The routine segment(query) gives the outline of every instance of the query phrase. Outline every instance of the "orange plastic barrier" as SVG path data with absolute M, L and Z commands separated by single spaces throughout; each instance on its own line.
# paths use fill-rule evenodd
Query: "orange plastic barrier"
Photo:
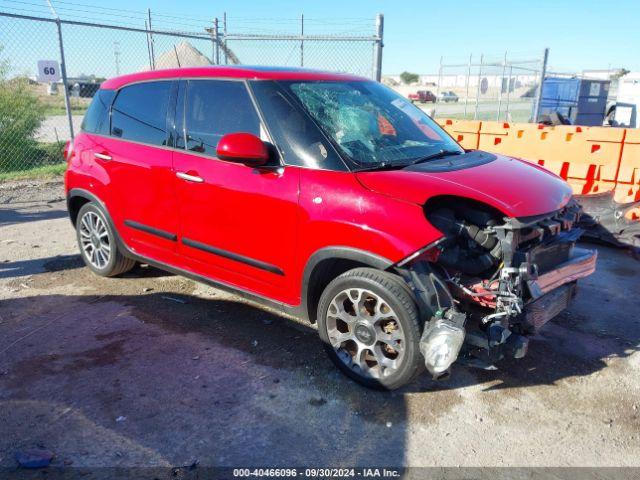
M 614 189 L 622 152 L 622 144 L 626 130 L 603 127 L 557 126 L 546 126 L 539 124 L 511 124 L 504 122 L 482 122 L 480 130 L 479 149 L 508 155 L 524 159 L 542 166 L 560 176 L 571 184 L 575 194 L 585 194 L 609 191 Z
M 627 129 L 625 137 L 622 152 L 619 171 L 616 179 L 615 198 L 616 202 L 625 203 L 640 201 L 640 130 L 634 129 Z
M 454 137 L 464 148 L 484 150 L 520 158 L 542 166 L 563 178 L 572 186 L 574 193 L 583 195 L 614 191 L 616 201 L 620 203 L 640 202 L 640 130 L 602 127 L 588 127 L 568 125 L 554 126 L 547 126 L 539 124 L 515 124 L 506 122 L 451 120 L 453 119 L 437 119 L 438 123 Z
M 531 150 L 531 146 L 539 146 L 539 132 L 547 128 L 542 125 L 530 124 L 510 124 L 506 122 L 482 122 L 480 132 L 479 149 L 514 156 L 532 161 L 536 161 L 539 153 Z
M 444 119 L 436 121 L 463 147 L 467 149 L 478 149 L 479 134 L 481 125 L 481 121 L 465 120 Z

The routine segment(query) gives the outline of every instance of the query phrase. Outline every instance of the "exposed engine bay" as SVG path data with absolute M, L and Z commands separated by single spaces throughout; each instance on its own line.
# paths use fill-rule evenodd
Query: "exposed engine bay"
M 590 274 L 595 270 L 596 252 L 576 247 L 576 243 L 583 231 L 576 226 L 581 214 L 580 206 L 573 200 L 559 211 L 534 217 L 509 218 L 492 208 L 474 201 L 453 197 L 439 197 L 425 204 L 425 214 L 430 223 L 443 233 L 445 237 L 397 265 L 413 289 L 426 319 L 420 346 L 427 367 L 434 377 L 446 376 L 450 366 L 456 359 L 481 368 L 492 369 L 495 362 L 507 356 L 521 358 L 526 355 L 529 337 L 568 306 L 576 293 L 576 280 Z

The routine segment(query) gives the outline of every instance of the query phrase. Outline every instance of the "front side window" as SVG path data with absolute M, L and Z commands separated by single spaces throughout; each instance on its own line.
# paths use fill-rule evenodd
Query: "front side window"
M 407 165 L 444 152 L 458 154 L 463 152 L 462 148 L 456 143 L 427 115 L 404 98 L 381 84 L 367 81 L 308 81 L 304 82 L 288 82 L 284 84 L 305 109 L 352 163 L 355 169 L 365 169 L 388 165 Z
M 86 112 L 81 125 L 81 130 L 88 133 L 108 135 L 109 131 L 109 108 L 115 94 L 115 90 L 98 90 Z
M 147 82 L 128 86 L 121 89 L 116 98 L 112 107 L 111 130 L 111 135 L 124 139 L 155 145 L 166 145 L 167 133 L 166 116 L 172 82 L 167 81 Z
M 257 102 L 265 119 L 266 124 L 282 155 L 285 164 L 325 170 L 343 171 L 348 169 L 330 144 L 304 111 L 292 102 L 275 82 L 271 81 L 257 80 L 251 84 Z
M 243 132 L 260 136 L 260 121 L 244 83 L 236 81 L 216 80 L 192 80 L 187 83 L 185 119 L 186 143 L 187 150 L 212 156 L 216 156 L 216 148 L 219 141 L 225 134 Z

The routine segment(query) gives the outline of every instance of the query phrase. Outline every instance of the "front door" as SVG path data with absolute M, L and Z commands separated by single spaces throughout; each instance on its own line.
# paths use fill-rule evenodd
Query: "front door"
M 185 81 L 183 92 L 185 111 L 177 113 L 178 146 L 187 148 L 174 151 L 173 163 L 180 224 L 179 252 L 191 270 L 219 281 L 270 297 L 293 303 L 295 299 L 291 297 L 297 239 L 299 172 L 297 168 L 285 167 L 275 170 L 260 170 L 216 158 L 216 146 L 221 137 L 227 133 L 246 132 L 265 137 L 259 118 L 243 81 L 229 80 L 198 80 Z

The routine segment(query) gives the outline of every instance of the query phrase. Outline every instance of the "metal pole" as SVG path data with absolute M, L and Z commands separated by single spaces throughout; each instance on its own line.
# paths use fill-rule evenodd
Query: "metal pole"
M 226 40 L 228 31 L 227 30 L 227 16 L 226 12 L 223 12 L 223 35 L 224 47 L 225 47 L 223 51 L 224 57 L 224 64 L 226 65 L 228 64 L 227 47 Z
M 148 23 L 145 19 L 144 25 L 145 23 L 145 31 L 147 31 L 146 37 L 147 39 L 147 44 L 149 63 L 149 69 L 153 71 L 153 62 L 151 54 L 151 50 L 149 34 L 148 29 L 149 31 L 148 24 Z
M 536 93 L 532 118 L 534 123 L 537 123 L 540 109 L 540 105 L 542 100 L 542 90 L 547 68 L 549 52 L 549 48 L 545 48 L 542 61 L 542 65 L 539 84 Z
M 438 74 L 438 82 L 436 88 L 436 100 L 434 103 L 434 110 L 433 117 L 435 118 L 436 114 L 435 110 L 435 105 L 437 105 L 438 100 L 440 96 L 441 88 L 442 77 L 443 61 L 443 56 L 440 57 L 440 58 Z
M 470 54 L 469 58 L 467 74 L 466 79 L 466 86 L 465 84 L 466 90 L 465 98 L 464 111 L 464 118 L 466 119 L 467 114 L 467 110 L 469 93 L 469 86 L 471 73 L 472 61 L 472 54 Z
M 506 68 L 507 58 L 507 52 L 505 51 L 503 62 L 503 66 L 499 93 L 498 102 L 498 106 L 497 110 L 496 121 L 499 121 L 500 117 L 502 100 L 502 91 L 504 87 L 504 81 Z
M 511 87 L 511 83 L 513 67 L 514 66 L 510 65 L 509 76 L 507 84 L 507 96 L 506 101 L 505 120 L 509 122 L 510 95 Z
M 74 132 L 70 101 L 68 87 L 68 82 L 64 52 L 61 22 L 57 17 L 56 22 L 58 34 L 59 47 L 61 63 L 61 74 L 63 82 L 63 86 L 65 106 L 69 127 L 71 141 L 74 141 Z
M 301 31 L 300 52 L 300 66 L 303 67 L 304 65 L 304 14 L 301 14 Z
M 474 116 L 474 120 L 477 120 L 478 114 L 479 98 L 481 87 L 480 89 L 482 71 L 483 59 L 484 58 L 483 54 L 481 54 L 478 75 L 478 79 L 476 93 L 475 105 Z
M 149 42 L 151 57 L 151 69 L 155 71 L 155 62 L 154 41 L 152 31 L 151 12 L 149 8 L 148 10 L 148 16 L 149 38 Z
M 379 82 L 381 81 L 382 57 L 383 49 L 384 45 L 383 41 L 384 25 L 384 15 L 380 12 L 376 17 L 376 38 L 374 52 L 374 67 L 373 71 L 375 80 Z
M 219 38 L 220 40 L 219 31 L 219 22 L 217 16 L 214 20 L 214 38 L 215 48 L 214 52 L 215 58 L 215 65 L 219 65 L 220 63 L 220 59 Z

